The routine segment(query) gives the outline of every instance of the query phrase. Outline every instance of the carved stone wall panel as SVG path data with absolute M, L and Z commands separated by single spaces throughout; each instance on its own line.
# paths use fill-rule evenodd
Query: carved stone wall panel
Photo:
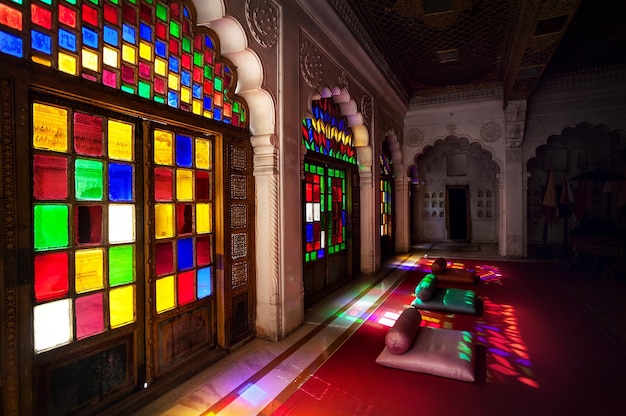
M 271 1 L 265 0 L 246 0 L 245 8 L 247 24 L 255 40 L 262 46 L 267 48 L 271 48 L 276 44 L 278 37 L 278 9 Z
M 308 40 L 304 40 L 301 44 L 300 49 L 300 68 L 302 77 L 309 86 L 316 89 L 320 87 L 322 81 L 323 71 L 323 65 L 319 49 L 314 44 Z

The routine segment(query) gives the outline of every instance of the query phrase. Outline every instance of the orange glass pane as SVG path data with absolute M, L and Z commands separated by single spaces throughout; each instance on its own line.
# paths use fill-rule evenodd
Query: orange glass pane
M 173 204 L 155 204 L 155 235 L 156 239 L 174 237 L 174 227 L 173 208 Z
M 118 160 L 131 161 L 134 159 L 134 124 L 113 120 L 108 120 L 108 153 L 110 158 Z
M 66 109 L 38 103 L 33 103 L 33 148 L 64 152 L 68 152 L 68 112 Z
M 22 14 L 20 11 L 6 5 L 0 3 L 0 24 L 7 26 L 18 31 L 22 31 Z
M 77 293 L 85 292 L 100 289 L 104 287 L 103 272 L 103 268 L 104 254 L 102 249 L 91 249 L 87 250 L 78 250 L 75 254 L 75 289 Z
M 154 130 L 154 162 L 158 164 L 171 166 L 173 163 L 173 135 L 171 132 L 159 130 Z

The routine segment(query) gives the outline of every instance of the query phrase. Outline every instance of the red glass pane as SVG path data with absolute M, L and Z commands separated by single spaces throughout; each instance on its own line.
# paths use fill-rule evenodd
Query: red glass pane
M 183 23 L 183 34 L 188 35 L 191 33 L 190 26 L 190 22 L 186 20 Z
M 36 199 L 43 200 L 65 200 L 68 196 L 68 162 L 65 157 L 51 156 L 39 154 L 35 154 L 33 160 L 33 195 Z
M 129 4 L 125 3 L 123 6 L 123 16 L 124 20 L 126 23 L 135 24 L 137 23 L 136 18 L 137 20 L 137 14 L 136 9 Z
M 68 292 L 69 283 L 68 276 L 68 256 L 66 252 L 61 252 L 57 253 L 52 253 L 37 255 L 34 260 L 34 283 L 35 297 L 37 301 L 44 301 L 64 297 Z
M 140 7 L 140 10 L 141 20 L 148 23 L 153 23 L 153 20 L 152 9 L 149 5 L 142 3 Z
M 104 302 L 102 293 L 96 293 L 94 294 L 77 298 L 75 302 L 76 330 L 76 335 L 77 339 L 81 339 L 103 332 L 105 328 L 104 323 Z
M 106 70 L 107 69 L 103 70 L 103 76 L 102 83 L 107 86 L 115 88 L 117 88 L 117 73 L 112 71 Z
M 101 117 L 94 116 L 76 112 L 74 115 L 74 147 L 76 152 L 80 154 L 92 156 L 101 156 L 103 148 L 103 121 Z
M 180 42 L 174 39 L 170 39 L 169 44 L 169 50 L 171 55 L 178 56 L 179 54 Z
M 23 26 L 22 17 L 22 12 L 18 10 L 12 8 L 4 4 L 0 4 L 0 24 L 5 25 L 16 30 L 21 31 Z
M 191 302 L 195 300 L 195 271 L 193 270 L 179 274 L 177 284 L 178 304 L 183 305 Z
M 176 230 L 178 235 L 183 235 L 192 233 L 194 221 L 192 205 L 188 204 L 176 204 L 176 224 L 177 228 Z
M 206 50 L 205 53 L 205 63 L 209 64 L 213 64 L 214 58 L 214 52 L 210 50 Z
M 210 188 L 211 184 L 210 179 L 210 172 L 202 171 L 196 171 L 196 200 L 203 200 L 210 199 Z
M 199 83 L 203 81 L 203 73 L 202 68 L 198 67 L 194 67 L 193 72 L 193 81 Z M 184 55 L 183 58 L 184 60 Z
M 150 65 L 140 61 L 139 66 L 139 76 L 143 79 L 151 80 L 151 67 Z
M 320 202 L 320 188 L 319 184 L 314 184 L 313 189 L 313 201 L 316 202 Z
M 312 184 L 306 182 L 305 193 L 306 202 L 312 202 Z
M 135 69 L 131 67 L 124 65 L 123 64 L 121 73 L 122 79 L 122 81 L 130 84 L 134 85 L 136 84 L 135 77 Z
M 119 25 L 119 10 L 116 8 L 105 3 L 104 8 L 104 18 L 106 21 L 115 25 Z
M 206 80 L 204 83 L 204 93 L 208 95 L 212 95 L 213 93 L 213 84 L 210 80 Z
M 203 36 L 200 34 L 199 34 L 194 37 L 194 49 L 197 51 L 201 51 L 203 47 Z
M 223 65 L 220 63 L 216 63 L 214 69 L 214 76 L 223 76 Z
M 75 240 L 78 245 L 83 245 L 98 244 L 102 243 L 102 207 L 95 205 L 91 206 L 79 205 L 75 207 L 75 228 Z
M 167 27 L 164 23 L 158 22 L 157 22 L 155 26 L 155 32 L 158 38 L 165 39 L 166 39 L 167 34 L 168 32 Z
M 184 69 L 186 69 L 191 70 L 192 63 L 192 59 L 191 55 L 187 54 L 183 54 L 182 57 L 182 65 Z M 194 80 L 195 78 L 195 70 L 194 72 Z M 200 81 L 199 79 L 198 82 Z
M 52 15 L 50 11 L 42 7 L 32 4 L 31 7 L 31 20 L 34 24 L 38 25 L 47 29 L 51 29 L 52 25 L 51 20 Z
M 156 201 L 173 201 L 173 173 L 171 169 L 163 168 L 154 168 L 155 198 Z
M 72 28 L 76 28 L 76 11 L 65 6 L 60 4 L 58 8 L 58 18 L 59 22 L 64 24 Z
M 203 266 L 211 264 L 211 242 L 210 237 L 202 237 L 197 239 L 196 252 L 197 257 L 196 261 L 198 266 Z
M 82 21 L 90 24 L 96 27 L 98 27 L 99 22 L 98 21 L 98 10 L 88 6 L 85 4 L 82 5 Z
M 179 19 L 180 17 L 180 8 L 178 3 L 171 3 L 170 6 L 170 18 L 174 17 Z
M 171 242 L 165 242 L 156 244 L 155 249 L 155 271 L 157 275 L 163 275 L 168 274 L 173 272 L 174 268 L 174 262 L 173 246 Z
M 163 79 L 159 78 L 155 78 L 154 81 L 154 91 L 157 93 L 164 94 L 165 92 L 165 82 Z

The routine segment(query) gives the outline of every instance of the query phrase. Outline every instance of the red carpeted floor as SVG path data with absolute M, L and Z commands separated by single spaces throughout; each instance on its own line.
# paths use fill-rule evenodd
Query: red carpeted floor
M 626 414 L 626 355 L 587 313 L 559 287 L 569 280 L 582 278 L 559 264 L 457 260 L 479 271 L 482 280 L 476 285 L 448 285 L 473 289 L 484 302 L 479 316 L 455 315 L 423 312 L 423 324 L 474 332 L 477 343 L 477 382 L 470 383 L 383 367 L 374 362 L 384 346 L 384 337 L 389 327 L 379 322 L 391 313 L 399 313 L 412 302 L 413 289 L 424 273 L 412 271 L 373 314 L 320 368 L 289 397 L 274 405 L 274 415 L 395 415 L 480 416 L 549 415 L 578 415 L 609 416 Z

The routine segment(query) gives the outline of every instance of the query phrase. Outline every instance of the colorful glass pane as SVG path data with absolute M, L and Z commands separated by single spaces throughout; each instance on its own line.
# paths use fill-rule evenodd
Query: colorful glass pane
M 177 285 L 178 305 L 184 305 L 194 301 L 196 298 L 196 274 L 193 270 L 178 274 Z
M 50 300 L 62 297 L 68 293 L 69 286 L 68 273 L 68 257 L 67 252 L 44 253 L 35 256 L 34 265 L 34 285 L 35 297 L 37 301 L 43 301 Z
M 133 202 L 133 168 L 131 165 L 116 163 L 110 163 L 108 166 L 108 176 L 109 174 L 108 182 L 109 188 L 108 190 L 109 200 L 115 202 Z
M 212 268 L 203 268 L 198 270 L 197 275 L 197 294 L 198 300 L 208 296 L 212 295 L 213 291 L 212 284 Z
M 123 246 L 117 246 L 109 248 L 109 285 L 112 287 L 130 283 L 135 280 L 135 260 L 134 245 L 125 245 Z
M 127 285 L 110 289 L 109 298 L 109 305 L 110 325 L 112 329 L 131 323 L 135 321 L 135 285 Z
M 68 161 L 66 157 L 62 157 L 49 155 L 35 154 L 33 157 L 33 196 L 39 200 L 65 200 L 68 196 Z
M 66 152 L 68 149 L 68 113 L 66 109 L 39 103 L 33 103 L 33 147 L 39 149 Z
M 181 201 L 191 201 L 193 198 L 194 176 L 194 172 L 192 170 L 184 169 L 176 169 L 176 198 Z
M 109 207 L 109 216 L 108 220 L 109 226 L 109 242 L 112 244 L 134 242 L 135 240 L 135 206 L 128 204 L 124 205 L 112 204 Z
M 78 297 L 75 302 L 76 332 L 76 338 L 81 339 L 103 332 L 105 329 L 104 318 L 104 301 L 102 293 L 96 293 L 86 296 Z
M 101 160 L 81 159 L 76 159 L 75 164 L 75 192 L 77 200 L 89 200 L 98 201 L 103 199 L 103 164 Z
M 71 343 L 73 336 L 72 315 L 73 317 L 72 303 L 70 299 L 63 299 L 38 305 L 33 308 L 33 325 L 34 347 L 36 352 L 40 352 Z
M 176 306 L 175 291 L 175 281 L 174 276 L 167 276 L 157 280 L 156 283 L 156 309 L 157 313 L 159 313 L 172 309 Z
M 35 250 L 45 250 L 68 247 L 69 242 L 69 209 L 67 205 L 51 204 L 38 204 L 34 206 L 34 246 Z
M 77 245 L 85 245 L 102 244 L 102 206 L 98 205 L 76 205 L 74 208 L 74 213 L 75 217 L 74 221 L 75 241 Z
M 155 238 L 168 238 L 174 236 L 174 229 L 173 206 L 172 204 L 155 204 Z
M 196 232 L 199 234 L 209 233 L 212 232 L 211 204 L 202 204 L 200 203 L 196 205 Z
M 73 118 L 74 150 L 79 154 L 90 156 L 101 156 L 103 148 L 103 120 L 101 117 L 75 112 Z
M 97 248 L 99 249 L 77 250 L 75 253 L 75 289 L 77 293 L 80 293 L 100 289 L 104 287 L 103 275 L 104 257 L 103 249 Z

